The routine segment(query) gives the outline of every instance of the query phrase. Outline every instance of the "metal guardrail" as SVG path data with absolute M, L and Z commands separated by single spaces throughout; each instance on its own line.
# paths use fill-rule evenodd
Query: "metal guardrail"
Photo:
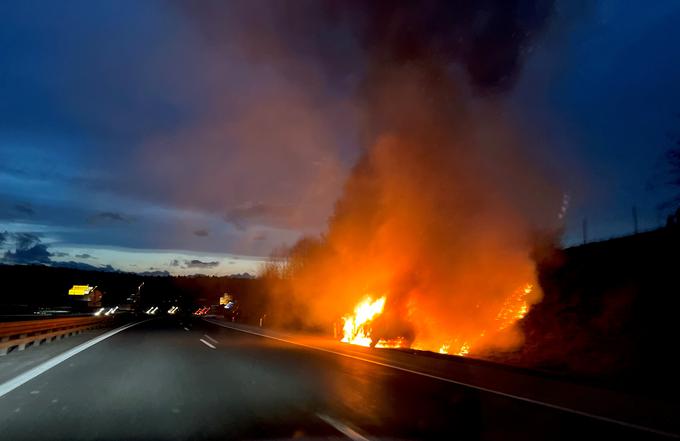
M 80 333 L 85 330 L 99 327 L 108 322 L 109 317 L 76 317 L 74 318 L 65 318 L 21 321 L 0 323 L 0 356 L 5 355 L 14 348 L 19 351 L 24 350 L 27 346 L 48 343 L 53 340 Z

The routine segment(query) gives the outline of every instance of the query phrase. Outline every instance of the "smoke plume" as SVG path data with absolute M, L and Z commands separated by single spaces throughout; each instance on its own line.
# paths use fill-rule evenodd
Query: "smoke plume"
M 323 101 L 321 108 L 346 106 L 343 92 L 351 91 L 352 120 L 356 123 L 361 152 L 343 188 L 323 236 L 304 238 L 286 252 L 284 260 L 275 259 L 263 272 L 271 287 L 272 319 L 280 323 L 326 326 L 349 312 L 361 298 L 386 296 L 385 312 L 370 325 L 374 340 L 398 339 L 405 344 L 426 349 L 450 348 L 456 351 L 472 346 L 473 351 L 513 347 L 522 342 L 513 322 L 541 297 L 531 253 L 540 232 L 551 227 L 562 199 L 543 171 L 533 162 L 526 147 L 535 144 L 529 133 L 517 133 L 502 104 L 503 93 L 510 89 L 532 44 L 546 25 L 553 7 L 550 1 L 490 0 L 478 2 L 457 1 L 439 2 L 272 2 L 265 12 L 248 3 L 234 3 L 227 13 L 211 2 L 200 2 L 189 13 L 201 23 L 210 41 L 224 41 L 219 35 L 231 26 L 229 43 L 251 62 L 273 65 L 286 78 L 308 78 L 313 91 L 323 82 L 332 91 L 316 95 L 308 102 Z

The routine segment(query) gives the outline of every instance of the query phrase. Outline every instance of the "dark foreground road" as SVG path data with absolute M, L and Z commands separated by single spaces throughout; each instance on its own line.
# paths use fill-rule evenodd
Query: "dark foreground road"
M 129 328 L 94 345 L 6 393 L 0 399 L 0 440 L 57 440 L 268 439 L 467 439 L 529 440 L 536 439 L 668 439 L 663 436 L 439 380 L 356 359 L 240 332 L 202 321 L 187 323 L 169 319 L 155 319 Z

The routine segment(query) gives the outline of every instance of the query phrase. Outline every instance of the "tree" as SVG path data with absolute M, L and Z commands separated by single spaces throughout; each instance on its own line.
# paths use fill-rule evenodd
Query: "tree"
M 675 147 L 666 152 L 666 159 L 668 163 L 668 180 L 665 182 L 674 190 L 674 194 L 672 198 L 662 205 L 670 209 L 671 213 L 668 218 L 668 225 L 680 225 L 680 140 L 675 141 Z

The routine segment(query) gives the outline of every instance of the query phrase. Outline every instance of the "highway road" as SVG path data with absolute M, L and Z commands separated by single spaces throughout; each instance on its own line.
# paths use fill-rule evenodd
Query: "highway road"
M 326 347 L 319 351 L 306 342 L 297 344 L 231 329 L 209 321 L 160 318 L 138 323 L 112 335 L 102 334 L 87 348 L 78 347 L 63 361 L 44 366 L 40 374 L 27 370 L 23 377 L 0 384 L 0 439 L 7 440 L 123 440 L 244 439 L 257 440 L 284 439 L 487 439 L 491 440 L 576 439 L 672 439 L 675 427 L 632 427 L 592 415 L 571 412 L 542 401 L 462 384 L 487 375 L 475 372 L 484 369 L 469 365 L 447 370 L 461 379 L 453 381 L 407 363 L 424 358 L 382 350 L 380 358 L 370 357 L 370 350 L 335 351 Z M 448 361 L 434 358 L 416 362 L 444 369 Z M 581 389 L 567 386 L 559 393 L 581 395 Z M 490 375 L 503 382 L 510 374 Z

